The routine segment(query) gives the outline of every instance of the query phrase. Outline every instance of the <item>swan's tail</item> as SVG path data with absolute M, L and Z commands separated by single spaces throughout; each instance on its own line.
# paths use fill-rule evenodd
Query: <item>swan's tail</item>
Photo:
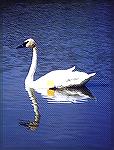
M 84 85 L 94 76 L 95 76 L 96 73 L 92 73 L 90 74 L 89 74 L 87 78 L 82 82 L 82 85 Z

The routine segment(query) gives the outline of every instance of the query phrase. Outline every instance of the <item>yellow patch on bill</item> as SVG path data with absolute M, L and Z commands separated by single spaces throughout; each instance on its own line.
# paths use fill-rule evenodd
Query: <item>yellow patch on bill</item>
M 48 88 L 53 88 L 54 86 L 54 81 L 52 80 L 48 80 L 47 83 Z

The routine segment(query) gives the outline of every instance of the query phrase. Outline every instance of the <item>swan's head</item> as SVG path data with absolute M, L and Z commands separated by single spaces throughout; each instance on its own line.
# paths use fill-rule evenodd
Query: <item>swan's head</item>
M 16 48 L 24 48 L 25 47 L 30 48 L 34 48 L 36 46 L 36 42 L 32 39 L 31 38 L 26 40 L 25 40 L 22 45 L 20 45 Z

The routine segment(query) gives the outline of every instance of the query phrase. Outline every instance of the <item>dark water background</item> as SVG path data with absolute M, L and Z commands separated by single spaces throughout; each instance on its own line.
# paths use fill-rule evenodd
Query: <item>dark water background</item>
M 2 103 L 3 107 L 3 116 L 2 125 L 3 129 L 2 142 L 1 148 L 5 149 L 47 149 L 74 149 L 98 149 L 105 149 L 110 150 L 113 144 L 112 137 L 112 111 L 111 84 L 112 76 L 111 69 L 112 37 L 112 3 L 108 1 L 89 1 L 73 1 L 49 3 L 38 2 L 34 3 L 20 2 L 14 3 L 10 3 L 4 6 L 3 13 L 3 92 L 3 99 Z M 24 127 L 19 125 L 20 120 L 34 120 L 34 111 L 27 93 L 24 88 L 24 81 L 31 63 L 32 52 L 28 49 L 15 50 L 16 46 L 28 38 L 34 38 L 38 43 L 38 65 L 35 77 L 36 79 L 49 72 L 50 71 L 60 69 L 66 69 L 75 65 L 78 70 L 84 71 L 89 73 L 92 72 L 97 72 L 96 76 L 86 85 L 91 91 L 96 98 L 95 102 L 92 99 L 85 103 L 77 104 L 69 103 L 71 104 L 49 104 L 46 99 L 39 94 L 35 93 L 39 107 L 39 111 L 41 116 L 40 118 L 38 127 L 33 131 Z

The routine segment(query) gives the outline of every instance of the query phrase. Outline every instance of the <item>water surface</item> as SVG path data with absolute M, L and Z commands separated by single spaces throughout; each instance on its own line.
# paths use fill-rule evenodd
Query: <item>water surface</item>
M 112 138 L 111 133 L 112 127 L 111 116 L 112 112 L 111 105 L 111 80 L 112 76 L 111 71 L 111 60 L 112 42 L 111 35 L 112 28 L 111 7 L 111 3 L 107 1 L 101 2 L 81 1 L 83 2 L 70 2 L 64 3 L 60 2 L 56 3 L 23 3 L 19 2 L 6 5 L 3 10 L 3 90 L 3 132 L 2 149 L 18 149 L 22 148 L 27 149 L 47 149 L 84 149 L 106 149 L 108 150 L 112 148 Z M 88 72 L 86 73 L 96 72 L 96 76 L 87 84 L 87 87 L 92 96 L 83 99 L 72 95 L 60 92 L 56 94 L 56 99 L 50 99 L 48 96 L 53 96 L 53 91 L 46 93 L 48 94 L 52 94 L 47 96 L 36 92 L 32 89 L 30 89 L 31 92 L 32 102 L 29 98 L 28 92 L 24 89 L 24 81 L 31 63 L 32 51 L 29 49 L 24 49 L 16 50 L 15 48 L 25 40 L 30 37 L 35 39 L 38 43 L 38 67 L 35 76 L 35 80 L 50 71 L 60 69 L 66 69 L 74 66 L 75 64 L 77 70 Z

